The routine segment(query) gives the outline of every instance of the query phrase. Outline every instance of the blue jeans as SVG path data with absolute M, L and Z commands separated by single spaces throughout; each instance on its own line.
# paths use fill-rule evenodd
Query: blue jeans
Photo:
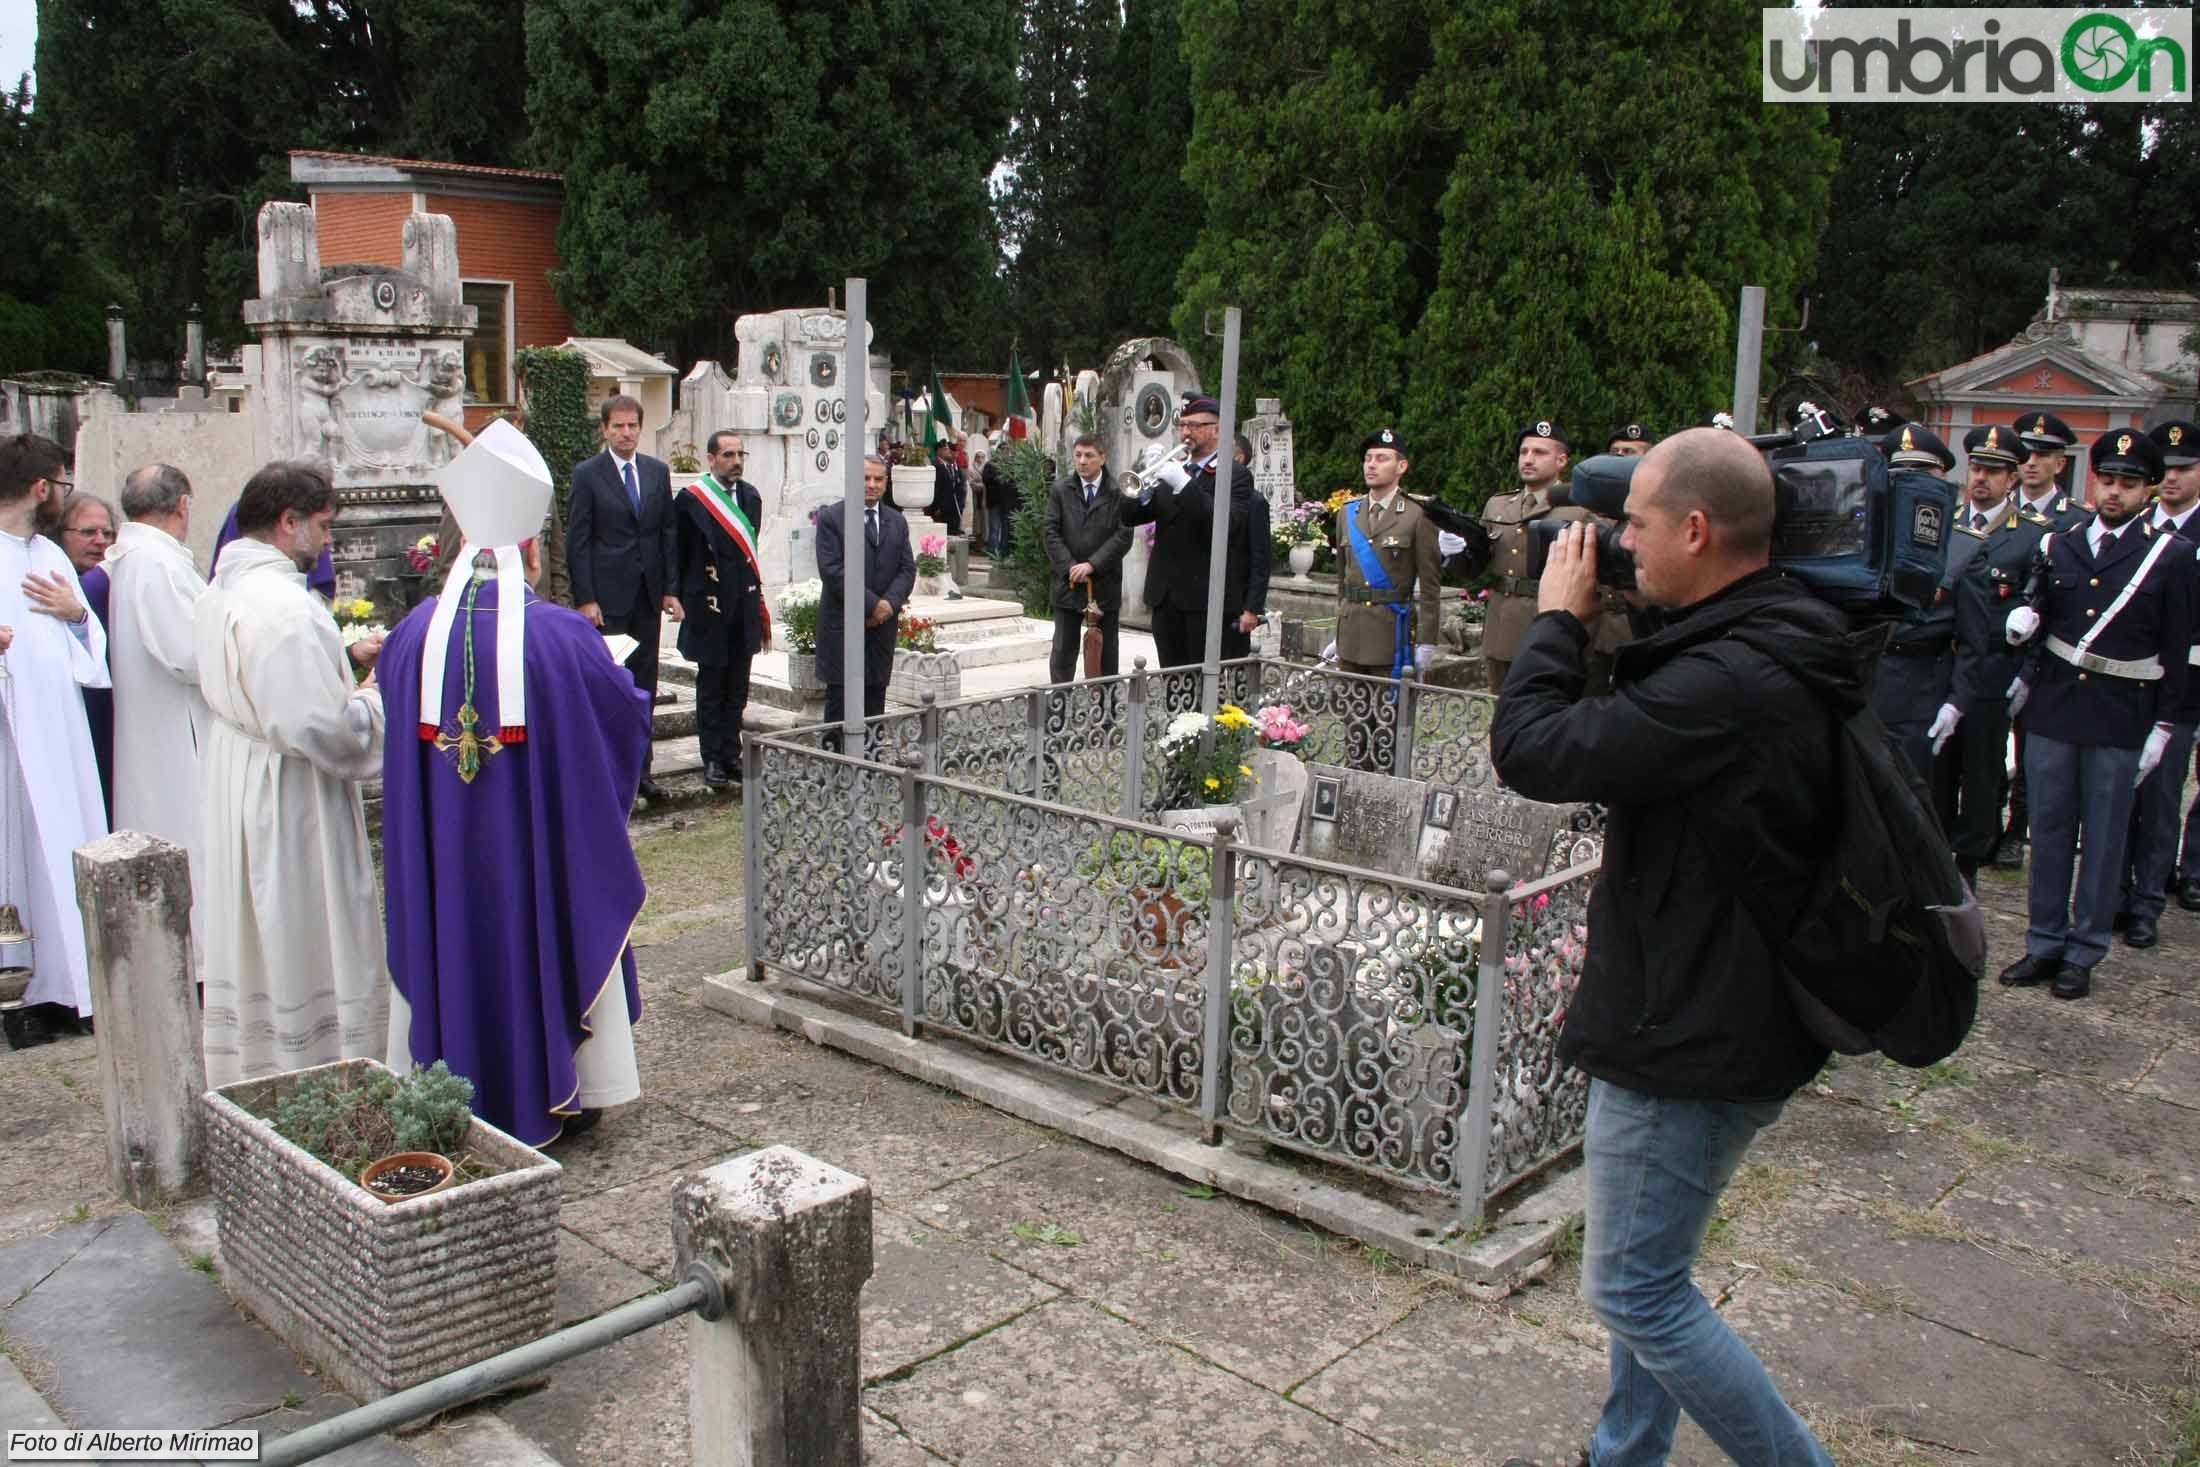
M 1690 1272 L 1724 1189 L 1757 1132 L 1777 1118 L 1783 1104 L 1658 1098 L 1592 1079 L 1584 1143 L 1588 1195 L 1581 1295 L 1610 1331 L 1610 1391 L 1591 1445 L 1592 1467 L 1659 1467 L 1667 1461 L 1683 1407 L 1719 1448 L 1745 1467 L 1832 1467 L 1832 1459 L 1782 1397 L 1755 1355 L 1694 1286 Z

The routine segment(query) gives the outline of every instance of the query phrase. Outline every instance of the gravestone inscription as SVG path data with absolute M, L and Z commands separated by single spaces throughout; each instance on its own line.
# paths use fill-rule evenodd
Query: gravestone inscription
M 1310 786 L 1299 849 L 1320 859 L 1479 892 L 1490 868 L 1504 869 L 1518 883 L 1594 858 L 1601 845 L 1589 807 L 1539 803 L 1497 787 L 1470 789 L 1321 764 L 1309 764 Z

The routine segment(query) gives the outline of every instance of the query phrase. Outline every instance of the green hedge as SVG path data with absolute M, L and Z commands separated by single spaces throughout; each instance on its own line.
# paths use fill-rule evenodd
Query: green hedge
M 550 471 L 562 521 L 574 465 L 596 452 L 601 441 L 596 421 L 587 404 L 590 374 L 586 357 L 580 352 L 561 348 L 529 347 L 516 352 L 515 362 L 524 408 L 525 432 L 543 456 Z

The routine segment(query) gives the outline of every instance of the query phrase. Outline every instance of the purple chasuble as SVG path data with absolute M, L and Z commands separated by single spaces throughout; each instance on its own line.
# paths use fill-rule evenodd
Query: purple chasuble
M 102 794 L 110 829 L 113 822 L 113 755 L 114 703 L 112 690 L 85 688 L 81 692 L 92 741 Z M 101 564 L 84 573 L 78 578 L 89 609 L 104 631 L 108 628 L 110 581 L 105 567 Z
M 651 735 L 651 702 L 583 617 L 526 594 L 524 739 L 486 755 L 471 784 L 458 777 L 455 755 L 420 737 L 422 650 L 437 598 L 418 605 L 387 637 L 376 669 L 387 718 L 383 788 L 387 961 L 394 984 L 411 1007 L 409 1053 L 422 1066 L 440 1058 L 475 1085 L 473 1108 L 483 1119 L 529 1144 L 546 1144 L 578 1110 L 575 1053 L 589 1033 L 583 1017 L 599 998 L 641 1010 L 629 937 L 644 900 L 644 882 L 626 830 Z M 479 738 L 498 734 L 496 581 L 488 580 L 471 612 Z M 464 696 L 467 619 L 463 613 L 452 627 L 445 687 L 444 730 L 455 737 Z
M 336 592 L 336 579 L 330 550 L 326 546 L 307 577 L 308 587 L 333 602 Z M 237 507 L 232 505 L 218 533 L 209 567 L 208 576 L 210 584 L 218 567 L 223 549 L 240 535 L 237 522 Z

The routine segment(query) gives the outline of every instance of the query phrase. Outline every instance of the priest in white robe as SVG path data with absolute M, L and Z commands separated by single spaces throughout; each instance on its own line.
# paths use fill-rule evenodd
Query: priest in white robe
M 228 548 L 194 615 L 196 660 L 212 723 L 202 758 L 206 1070 L 210 1086 L 355 1057 L 380 1057 L 386 1036 L 388 997 L 375 875 L 358 785 L 380 770 L 384 708 L 372 681 L 356 687 L 339 630 L 326 606 L 307 589 L 306 573 L 329 542 L 337 505 L 331 480 L 317 464 L 276 462 L 252 476 L 238 502 L 239 539 Z
M 108 652 L 115 704 L 113 795 L 115 829 L 143 832 L 181 847 L 188 855 L 194 910 L 193 933 L 203 932 L 202 904 L 206 884 L 201 833 L 201 753 L 208 736 L 210 715 L 200 689 L 194 633 L 195 605 L 207 587 L 186 546 L 192 502 L 191 484 L 180 470 L 162 463 L 134 470 L 125 480 L 120 502 L 126 520 L 104 562 L 109 577 Z M 194 965 L 203 972 L 204 944 L 194 942 Z
M 61 446 L 37 435 L 22 434 L 0 441 L 0 666 L 8 675 L 0 681 L 0 903 L 14 905 L 31 941 L 0 948 L 0 966 L 31 968 L 26 1003 L 58 1005 L 88 1017 L 92 1010 L 84 931 L 75 896 L 73 851 L 108 832 L 81 689 L 108 686 L 105 636 L 88 607 L 69 557 L 42 532 L 57 527 L 70 483 Z

